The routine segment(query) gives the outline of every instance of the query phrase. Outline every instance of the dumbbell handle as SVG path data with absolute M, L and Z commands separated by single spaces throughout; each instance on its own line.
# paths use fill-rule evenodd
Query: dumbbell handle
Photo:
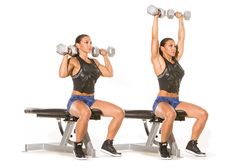
M 109 57 L 113 57 L 115 54 L 115 48 L 110 46 L 106 49 L 106 50 L 108 54 Z M 93 47 L 92 52 L 92 56 L 94 57 L 98 57 L 100 53 L 100 49 L 97 47 Z
M 172 9 L 168 9 L 167 12 L 167 18 L 172 19 L 173 19 L 173 18 L 176 14 L 176 12 Z M 191 16 L 191 12 L 189 11 L 184 11 L 184 14 L 183 15 L 185 20 L 190 20 Z

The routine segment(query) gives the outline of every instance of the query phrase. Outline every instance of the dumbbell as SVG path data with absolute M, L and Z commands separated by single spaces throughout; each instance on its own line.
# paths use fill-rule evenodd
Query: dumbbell
M 61 55 L 70 54 L 72 56 L 73 56 L 77 54 L 77 48 L 73 45 L 67 46 L 61 43 L 57 45 L 56 48 L 56 52 Z
M 106 50 L 108 54 L 109 57 L 113 57 L 115 54 L 115 48 L 110 46 L 108 46 L 108 48 Z M 100 49 L 97 47 L 93 47 L 92 50 L 92 56 L 94 57 L 98 57 L 100 53 Z
M 166 11 L 160 8 L 158 8 L 153 5 L 149 5 L 147 9 L 147 13 L 154 16 L 160 13 L 159 18 L 163 18 L 166 14 Z
M 167 12 L 167 18 L 172 19 L 174 18 L 172 17 L 174 17 L 176 12 L 172 9 L 168 9 Z M 184 14 L 183 15 L 185 20 L 190 20 L 191 16 L 191 12 L 189 11 L 184 11 Z

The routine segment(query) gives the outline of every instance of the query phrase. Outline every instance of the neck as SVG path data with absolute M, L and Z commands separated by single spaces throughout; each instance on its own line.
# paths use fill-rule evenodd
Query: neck
M 164 55 L 164 56 L 170 63 L 172 61 L 172 57 L 167 55 Z
M 88 58 L 88 54 L 86 53 L 80 52 L 79 54 L 82 59 L 87 60 Z

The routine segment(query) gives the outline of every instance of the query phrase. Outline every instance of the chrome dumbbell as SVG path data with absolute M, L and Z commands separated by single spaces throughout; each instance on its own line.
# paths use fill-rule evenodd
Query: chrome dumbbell
M 174 15 L 175 17 L 176 12 L 172 9 L 168 9 L 166 14 L 168 19 L 173 19 Z M 191 16 L 191 12 L 189 11 L 184 11 L 184 14 L 183 15 L 185 20 L 190 20 Z
M 162 18 L 166 16 L 166 11 L 160 8 L 158 8 L 153 5 L 149 5 L 147 9 L 147 13 L 153 16 L 154 16 L 160 13 L 159 18 Z
M 56 52 L 61 55 L 70 54 L 72 56 L 73 56 L 77 54 L 77 48 L 73 45 L 67 46 L 61 43 L 57 45 L 56 48 Z
M 110 46 L 108 46 L 108 48 L 106 50 L 108 54 L 109 57 L 113 57 L 115 54 L 115 48 Z M 97 47 L 93 47 L 92 50 L 92 56 L 94 57 L 98 57 L 100 53 L 100 49 Z

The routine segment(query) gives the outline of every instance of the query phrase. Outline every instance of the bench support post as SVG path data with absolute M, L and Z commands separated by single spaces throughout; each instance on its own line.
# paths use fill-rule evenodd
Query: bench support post
M 25 151 L 38 150 L 45 150 L 52 151 L 67 152 L 72 153 L 73 151 L 73 145 L 74 145 L 72 141 L 70 141 L 70 137 L 74 127 L 75 122 L 71 121 L 68 121 L 66 125 L 66 127 L 61 140 L 60 143 L 43 143 L 29 144 L 25 144 Z M 96 152 L 92 144 L 88 133 L 86 133 L 84 140 L 85 147 L 84 152 L 88 155 L 86 156 L 96 157 Z M 67 145 L 69 144 L 70 146 Z

